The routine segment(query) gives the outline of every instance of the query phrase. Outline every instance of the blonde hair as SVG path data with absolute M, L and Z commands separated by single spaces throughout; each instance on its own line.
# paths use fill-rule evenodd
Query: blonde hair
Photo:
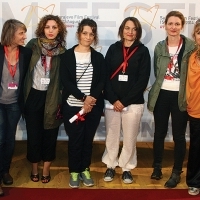
M 27 28 L 26 27 L 21 21 L 14 19 L 11 19 L 7 20 L 4 24 L 2 29 L 1 40 L 1 44 L 5 46 L 10 46 L 12 44 L 14 37 L 16 31 L 20 28 L 21 28 L 26 32 L 27 32 Z
M 199 32 L 200 30 L 200 19 L 198 19 L 195 24 L 193 29 L 192 36 L 195 41 L 195 33 Z

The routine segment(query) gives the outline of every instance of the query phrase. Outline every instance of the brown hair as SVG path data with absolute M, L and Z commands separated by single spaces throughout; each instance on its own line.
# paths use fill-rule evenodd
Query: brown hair
M 172 11 L 168 13 L 165 19 L 165 26 L 167 23 L 169 18 L 173 16 L 177 17 L 181 20 L 182 24 L 182 27 L 184 27 L 185 23 L 185 18 L 181 12 L 177 11 Z
M 200 30 L 200 19 L 198 19 L 195 24 L 193 29 L 192 36 L 194 40 L 195 38 L 195 33 L 199 32 Z
M 128 21 L 132 21 L 134 24 L 136 28 L 136 40 L 139 41 L 140 41 L 142 34 L 142 29 L 141 24 L 137 18 L 133 17 L 128 17 L 124 19 L 119 28 L 118 33 L 118 35 L 122 41 L 123 39 L 123 31 L 125 27 L 126 22 Z
M 98 38 L 97 27 L 97 23 L 93 20 L 89 18 L 84 18 L 79 24 L 77 30 L 77 37 L 79 41 L 80 37 L 80 36 L 84 28 L 84 26 L 88 26 L 91 27 L 92 31 L 92 32 L 94 35 L 94 45 L 97 45 L 98 43 Z
M 26 33 L 27 29 L 26 26 L 20 21 L 15 19 L 10 19 L 6 21 L 5 22 L 2 29 L 1 38 L 1 44 L 5 46 L 10 46 L 12 44 L 14 37 L 16 31 L 20 28 L 22 28 Z
M 40 22 L 39 22 L 37 27 L 35 31 L 35 33 L 36 37 L 41 38 L 39 37 L 44 37 L 45 33 L 44 35 L 44 30 L 46 25 L 49 20 L 53 20 L 56 21 L 56 22 L 58 26 L 59 32 L 57 36 L 58 39 L 59 37 L 59 40 L 64 42 L 65 45 L 66 43 L 66 39 L 67 33 L 66 26 L 59 16 L 52 15 L 50 14 L 51 15 L 46 15 L 40 19 Z

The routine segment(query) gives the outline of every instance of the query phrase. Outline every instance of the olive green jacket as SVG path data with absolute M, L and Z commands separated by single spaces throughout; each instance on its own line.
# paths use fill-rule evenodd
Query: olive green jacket
M 52 57 L 52 64 L 50 74 L 50 84 L 49 84 L 46 96 L 44 119 L 44 129 L 52 129 L 57 127 L 63 122 L 60 120 L 56 120 L 56 114 L 58 109 L 58 105 L 61 104 L 62 101 L 60 89 L 61 87 L 59 70 L 60 72 L 60 55 Z M 33 52 L 28 71 L 25 80 L 24 93 L 25 99 L 25 103 L 27 99 L 32 86 L 33 80 L 33 76 L 32 78 L 34 68 L 36 65 L 41 55 L 41 50 L 38 44 L 38 40 L 39 39 L 35 38 L 30 40 L 26 46 L 26 47 L 31 48 Z M 65 48 L 61 53 L 62 55 L 65 51 Z
M 160 41 L 156 46 L 154 52 L 154 71 L 156 79 L 152 86 L 148 96 L 148 101 L 147 106 L 149 110 L 153 112 L 159 93 L 162 85 L 167 68 L 168 65 L 170 61 L 170 57 L 167 46 L 167 38 L 166 40 Z M 180 85 L 178 97 L 178 104 L 180 111 L 185 111 L 186 109 L 186 89 L 185 91 L 187 74 L 188 64 L 188 59 L 195 47 L 194 41 L 182 35 L 181 36 L 185 42 L 184 47 L 185 45 L 185 47 L 181 61 L 180 80 Z

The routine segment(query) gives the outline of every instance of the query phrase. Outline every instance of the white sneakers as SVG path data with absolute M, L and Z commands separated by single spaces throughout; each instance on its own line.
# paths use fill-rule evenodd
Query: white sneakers
M 199 192 L 199 188 L 191 187 L 189 187 L 188 190 L 188 194 L 193 195 L 198 195 L 200 191 Z

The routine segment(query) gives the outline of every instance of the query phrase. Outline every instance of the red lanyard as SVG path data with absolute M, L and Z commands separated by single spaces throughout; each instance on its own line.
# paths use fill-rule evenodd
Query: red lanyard
M 128 54 L 129 49 L 127 49 L 127 52 L 124 46 L 123 47 L 123 51 L 124 61 L 123 62 L 112 75 L 110 78 L 111 79 L 118 73 L 121 68 L 123 68 L 122 71 L 122 73 L 125 73 L 125 71 L 128 65 L 128 61 L 129 59 L 135 52 L 138 48 L 138 46 L 133 49 L 129 55 Z
M 45 75 L 46 75 L 47 67 L 46 56 L 42 54 L 41 56 L 41 60 L 42 66 L 43 66 L 45 71 Z M 52 56 L 50 59 L 50 63 L 49 70 L 51 68 L 51 64 Z
M 127 58 L 128 56 L 129 48 L 127 48 L 127 51 L 124 45 L 123 47 L 123 51 L 124 63 L 122 73 L 124 74 L 128 65 L 128 61 L 127 63 L 128 60 Z M 132 50 L 131 54 L 133 52 Z
M 168 66 L 170 69 L 173 65 L 173 60 L 175 56 L 177 53 L 178 52 L 183 40 L 181 37 L 179 41 L 178 47 L 175 53 L 171 58 L 169 63 Z M 169 48 L 168 43 L 167 41 L 168 52 L 169 54 Z
M 8 49 L 5 45 L 4 47 L 5 53 L 7 59 L 8 67 L 9 72 L 13 79 L 14 79 L 14 78 L 16 71 L 17 67 L 17 63 L 19 56 L 19 49 L 16 50 L 16 62 L 14 66 L 12 68 L 11 65 L 8 59 Z

